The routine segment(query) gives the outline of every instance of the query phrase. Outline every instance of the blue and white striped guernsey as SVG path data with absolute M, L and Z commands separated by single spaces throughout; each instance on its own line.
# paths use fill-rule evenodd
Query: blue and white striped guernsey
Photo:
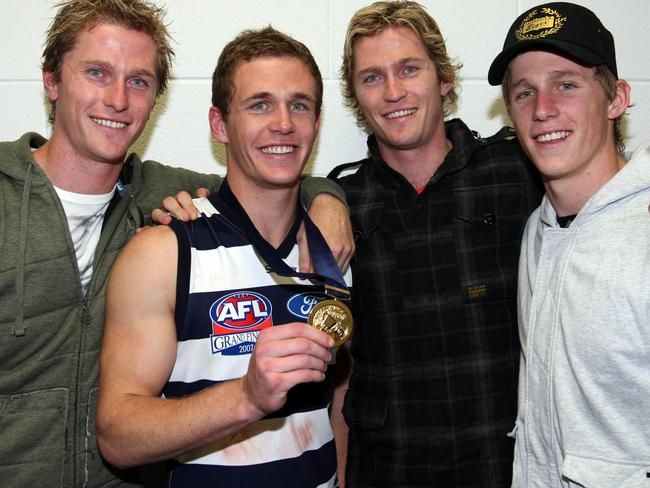
M 176 361 L 170 378 L 162 393 L 168 398 L 185 396 L 224 381 L 241 377 L 246 373 L 251 353 L 259 333 L 264 328 L 295 321 L 304 321 L 315 304 L 325 298 L 320 285 L 307 280 L 280 276 L 271 271 L 256 253 L 242 227 L 233 194 L 225 181 L 219 192 L 195 201 L 203 217 L 191 223 L 174 222 L 172 226 L 179 242 L 176 319 L 178 340 Z M 336 487 L 336 459 L 333 435 L 329 420 L 328 407 L 332 396 L 335 364 L 329 364 L 325 382 L 298 385 L 289 392 L 287 403 L 282 409 L 214 444 L 175 460 L 169 475 L 169 486 L 303 487 Z M 277 252 L 290 267 L 298 267 L 298 253 L 295 237 L 300 222 L 298 219 Z M 350 284 L 349 272 L 345 280 Z

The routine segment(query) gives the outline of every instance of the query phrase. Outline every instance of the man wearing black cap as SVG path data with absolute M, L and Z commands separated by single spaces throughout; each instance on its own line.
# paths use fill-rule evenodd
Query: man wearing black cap
M 622 145 L 618 125 L 630 100 L 630 86 L 618 78 L 613 37 L 590 10 L 570 3 L 550 3 L 529 9 L 514 22 L 505 40 L 504 47 L 489 69 L 489 82 L 494 85 L 502 84 L 504 98 L 520 142 L 542 175 L 546 191 L 542 204 L 530 217 L 523 237 L 519 276 L 519 316 L 522 350 L 513 487 L 650 487 L 650 425 L 647 420 L 650 409 L 650 300 L 646 287 L 650 279 L 650 210 L 650 143 L 640 147 L 628 163 L 621 157 Z

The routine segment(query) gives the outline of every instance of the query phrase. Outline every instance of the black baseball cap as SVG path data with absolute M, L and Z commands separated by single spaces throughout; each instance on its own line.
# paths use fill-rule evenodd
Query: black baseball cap
M 512 59 L 522 52 L 545 47 L 562 53 L 587 66 L 606 65 L 618 79 L 614 40 L 612 35 L 602 24 L 595 14 L 587 8 L 567 2 L 553 2 L 534 7 L 521 14 L 510 27 L 504 43 L 502 52 L 495 58 L 489 69 L 488 80 L 491 85 L 500 85 L 507 68 Z

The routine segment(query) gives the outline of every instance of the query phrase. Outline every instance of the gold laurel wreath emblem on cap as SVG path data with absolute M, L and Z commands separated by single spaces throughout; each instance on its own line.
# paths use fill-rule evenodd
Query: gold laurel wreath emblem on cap
M 522 22 L 520 26 L 515 32 L 515 36 L 519 41 L 540 39 L 556 33 L 562 28 L 567 19 L 556 10 L 545 7 L 540 10 L 546 16 L 537 17 L 537 10 L 532 10 Z

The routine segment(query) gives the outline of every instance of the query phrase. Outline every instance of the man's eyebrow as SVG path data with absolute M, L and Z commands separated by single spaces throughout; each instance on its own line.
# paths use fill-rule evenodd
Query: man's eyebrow
M 97 60 L 83 60 L 85 61 L 81 61 L 76 65 L 81 68 L 98 67 L 104 69 L 110 69 L 111 65 L 110 64 L 103 61 Z
M 268 99 L 272 98 L 272 94 L 269 92 L 258 92 L 251 95 L 242 101 L 242 104 L 245 104 L 255 100 Z
M 421 57 L 406 57 L 397 60 L 391 63 L 391 67 L 396 66 L 412 63 L 419 63 L 426 62 L 426 59 Z M 371 73 L 382 72 L 385 70 L 378 66 L 369 66 L 359 70 L 353 75 L 356 77 Z
M 113 66 L 109 63 L 99 60 L 86 60 L 80 62 L 77 66 L 82 69 L 86 69 L 92 67 L 98 67 L 104 70 L 112 70 Z M 129 71 L 129 76 L 136 76 L 149 77 L 155 79 L 156 75 L 149 70 L 145 68 L 138 68 L 130 72 Z
M 311 102 L 315 102 L 316 100 L 314 96 L 303 92 L 292 92 L 290 98 L 293 100 L 306 100 Z
M 357 77 L 372 73 L 380 72 L 383 70 L 377 66 L 369 66 L 367 67 L 362 69 L 358 71 L 353 76 Z
M 518 88 L 524 86 L 530 86 L 530 84 L 527 80 L 526 78 L 520 78 L 519 80 L 510 84 L 510 87 L 514 89 L 514 88 Z
M 153 78 L 157 78 L 156 75 L 147 69 L 143 68 L 139 68 L 141 69 L 137 69 L 131 73 L 131 76 L 140 76 Z
M 242 104 L 246 104 L 256 100 L 267 100 L 274 99 L 274 96 L 271 92 L 265 91 L 263 92 L 258 92 L 251 95 L 242 101 Z M 289 98 L 289 99 L 294 100 L 307 100 L 311 102 L 315 102 L 316 100 L 314 96 L 303 92 L 291 92 Z
M 554 70 L 547 75 L 546 78 L 552 80 L 556 80 L 568 77 L 575 78 L 579 78 L 585 80 L 589 78 L 579 71 L 571 70 Z M 520 86 L 523 84 L 530 84 L 524 76 L 516 82 L 512 84 L 513 87 Z
M 587 77 L 582 73 L 577 71 L 571 70 L 554 70 L 549 78 L 556 79 L 566 77 L 575 77 L 583 79 L 587 79 Z

